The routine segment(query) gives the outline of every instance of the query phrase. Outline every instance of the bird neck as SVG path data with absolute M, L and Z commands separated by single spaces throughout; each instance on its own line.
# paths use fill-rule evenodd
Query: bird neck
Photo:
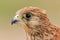
M 53 35 L 56 35 L 56 26 L 55 26 L 50 23 L 49 24 L 44 26 L 45 25 L 40 25 L 35 27 L 37 28 L 31 29 L 27 32 L 29 37 L 28 40 L 30 38 L 32 40 L 47 40 L 45 39 L 49 40 L 53 40 L 51 39 L 55 36 Z

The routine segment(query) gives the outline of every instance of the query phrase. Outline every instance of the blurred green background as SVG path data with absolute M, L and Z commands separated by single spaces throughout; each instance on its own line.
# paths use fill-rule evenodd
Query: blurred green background
M 15 13 L 18 9 L 28 6 L 34 6 L 42 8 L 47 10 L 47 12 L 46 12 L 48 16 L 52 23 L 53 23 L 60 26 L 60 0 L 0 0 L 0 40 L 25 40 L 26 36 L 25 38 L 25 32 L 19 27 L 18 27 L 15 25 L 12 26 L 10 23 L 12 19 L 15 15 Z

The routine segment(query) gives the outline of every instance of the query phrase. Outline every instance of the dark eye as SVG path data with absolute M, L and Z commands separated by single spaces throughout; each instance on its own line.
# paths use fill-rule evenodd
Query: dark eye
M 28 19 L 31 18 L 32 14 L 30 12 L 26 12 L 28 13 L 25 13 L 24 17 Z
M 27 13 L 26 16 L 26 18 L 30 18 L 31 16 L 31 14 Z

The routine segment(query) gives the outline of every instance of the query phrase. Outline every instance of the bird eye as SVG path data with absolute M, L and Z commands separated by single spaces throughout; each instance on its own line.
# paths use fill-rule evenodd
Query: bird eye
M 30 12 L 26 12 L 28 13 L 25 13 L 24 18 L 28 18 L 27 19 L 31 18 L 32 14 Z

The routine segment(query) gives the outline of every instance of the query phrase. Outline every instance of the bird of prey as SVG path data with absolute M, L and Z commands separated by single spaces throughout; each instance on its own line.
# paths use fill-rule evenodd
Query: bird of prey
M 46 10 L 36 7 L 25 7 L 21 9 L 16 12 L 16 15 L 13 19 L 11 23 L 12 24 L 16 24 L 21 27 L 21 28 L 25 30 L 26 34 L 26 38 L 27 36 L 26 40 L 60 40 L 60 28 L 55 25 L 52 23 L 50 21 L 46 13 Z

